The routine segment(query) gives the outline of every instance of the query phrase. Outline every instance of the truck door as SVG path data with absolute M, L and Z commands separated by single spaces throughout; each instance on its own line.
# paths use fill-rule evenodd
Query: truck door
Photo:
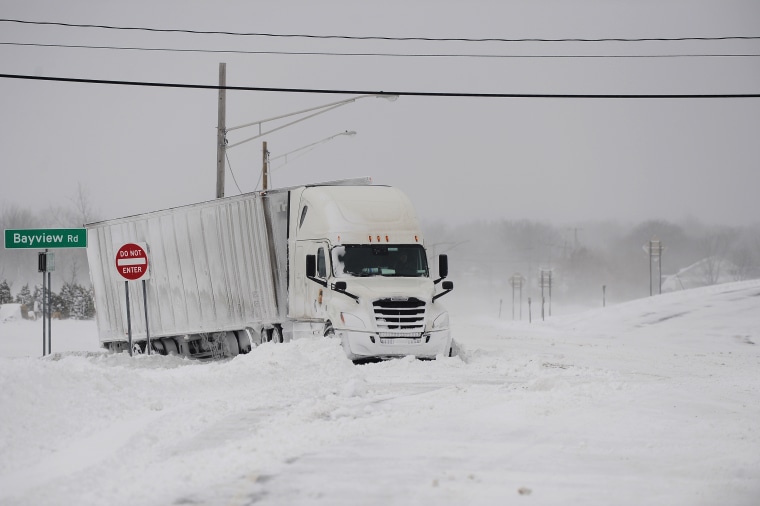
M 324 302 L 326 298 L 325 293 L 327 288 L 307 278 L 305 274 L 305 263 L 306 255 L 315 255 L 317 262 L 317 270 L 316 277 L 326 282 L 331 272 L 329 254 L 329 247 L 326 241 L 298 241 L 296 248 L 297 260 L 296 283 L 300 297 L 295 297 L 293 307 L 301 314 L 293 317 L 303 317 L 311 319 L 321 319 L 325 318 Z

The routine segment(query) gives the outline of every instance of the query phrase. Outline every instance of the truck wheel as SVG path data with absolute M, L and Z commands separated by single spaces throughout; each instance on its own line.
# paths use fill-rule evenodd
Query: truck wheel
M 145 347 L 145 343 L 143 342 L 134 342 L 132 346 L 132 354 L 135 355 L 142 355 L 144 352 Z
M 179 351 L 176 342 L 172 339 L 168 338 L 170 339 L 166 339 L 162 340 L 167 355 L 178 355 Z
M 335 332 L 333 327 L 331 323 L 327 322 L 325 326 L 324 332 L 324 336 L 330 338 L 335 338 Z
M 240 352 L 237 338 L 232 332 L 227 332 L 224 337 L 224 341 L 226 346 L 229 357 L 233 358 L 237 356 Z
M 151 340 L 152 351 L 150 352 L 153 354 L 167 355 L 167 352 L 164 343 L 160 340 Z
M 272 329 L 271 334 L 272 340 L 276 343 L 283 343 L 283 338 L 282 329 L 278 326 L 276 326 Z

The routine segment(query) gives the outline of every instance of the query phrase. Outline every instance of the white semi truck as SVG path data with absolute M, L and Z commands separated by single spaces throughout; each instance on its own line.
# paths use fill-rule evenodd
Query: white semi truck
M 448 314 L 438 298 L 454 289 L 451 281 L 443 281 L 448 272 L 447 256 L 439 255 L 437 277 L 431 274 L 422 235 L 410 200 L 397 188 L 374 185 L 366 178 L 252 193 L 88 225 L 87 252 L 95 298 L 97 325 L 102 346 L 113 351 L 169 353 L 204 359 L 245 354 L 260 343 L 326 335 L 339 339 L 348 357 L 356 362 L 410 355 L 425 359 L 452 353 L 452 340 Z M 148 278 L 144 283 L 126 281 L 116 270 L 116 254 L 124 244 L 142 244 L 147 248 Z M 128 328 L 127 297 L 129 301 L 129 332 Z

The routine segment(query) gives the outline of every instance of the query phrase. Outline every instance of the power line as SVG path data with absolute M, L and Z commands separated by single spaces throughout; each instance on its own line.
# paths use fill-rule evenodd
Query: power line
M 760 93 L 685 94 L 548 94 L 441 92 L 387 91 L 346 90 L 328 89 L 293 88 L 238 86 L 227 86 L 175 83 L 171 83 L 73 78 L 11 74 L 0 74 L 0 78 L 11 79 L 111 85 L 153 87 L 192 89 L 247 91 L 317 94 L 364 95 L 395 96 L 442 97 L 481 98 L 552 98 L 575 99 L 706 99 L 729 98 L 760 98 Z
M 593 59 L 648 58 L 692 58 L 701 57 L 705 58 L 716 57 L 759 57 L 760 54 L 746 53 L 700 54 L 663 54 L 641 55 L 602 55 L 596 54 L 582 55 L 528 55 L 506 54 L 456 54 L 434 53 L 421 53 L 333 52 L 298 51 L 269 51 L 225 50 L 135 47 L 127 46 L 105 46 L 33 43 L 0 42 L 0 45 L 14 46 L 112 50 L 124 50 L 154 52 L 211 53 L 220 54 L 244 54 L 277 55 L 323 56 L 400 57 L 422 57 L 433 58 L 437 57 L 454 58 L 495 58 L 566 59 Z
M 88 28 L 130 31 L 140 31 L 166 33 L 184 33 L 189 34 L 243 36 L 285 38 L 331 39 L 354 40 L 411 41 L 446 42 L 639 42 L 662 41 L 666 42 L 677 41 L 712 41 L 735 40 L 759 40 L 760 36 L 726 36 L 704 37 L 664 37 L 616 38 L 451 38 L 417 37 L 363 36 L 333 35 L 295 34 L 282 34 L 259 32 L 210 31 L 202 30 L 153 28 L 147 27 L 131 27 L 95 24 L 82 24 L 44 21 L 35 21 L 11 19 L 0 19 L 0 22 L 32 25 L 57 26 L 75 28 Z
M 226 161 L 228 166 L 234 182 L 240 194 L 242 195 L 242 191 L 237 181 L 233 170 L 228 156 L 227 152 L 225 152 Z

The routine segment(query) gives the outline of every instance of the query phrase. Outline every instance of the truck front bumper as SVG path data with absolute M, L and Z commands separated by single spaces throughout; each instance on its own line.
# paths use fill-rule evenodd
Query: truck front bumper
M 378 358 L 382 359 L 409 356 L 426 359 L 432 359 L 439 355 L 448 356 L 451 348 L 451 330 L 447 329 L 425 332 L 419 337 L 392 337 L 372 332 L 336 329 L 336 337 L 340 338 L 343 347 L 348 357 L 352 360 L 357 360 Z

